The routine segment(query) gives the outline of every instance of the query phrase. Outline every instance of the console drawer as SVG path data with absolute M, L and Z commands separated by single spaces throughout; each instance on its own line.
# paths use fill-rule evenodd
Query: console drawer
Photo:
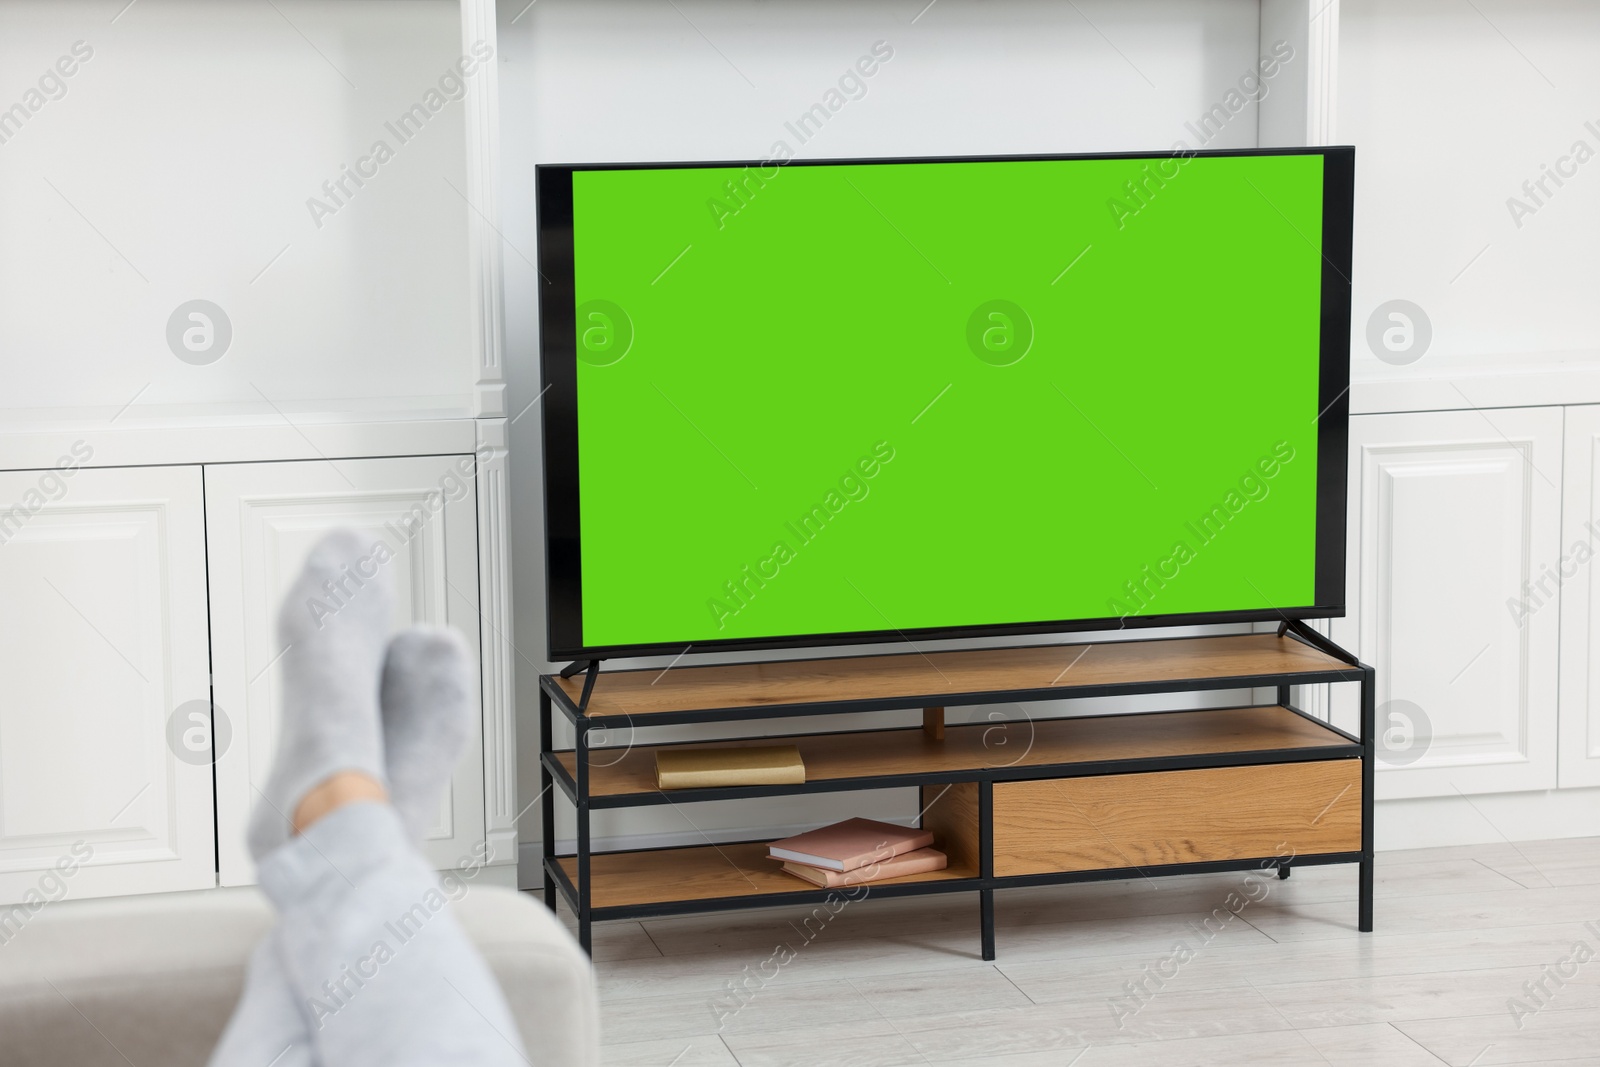
M 1321 853 L 1354 852 L 1361 850 L 1361 762 L 1355 758 L 1312 762 L 1111 775 L 1096 777 L 995 783 L 993 787 L 994 873 L 997 877 Z

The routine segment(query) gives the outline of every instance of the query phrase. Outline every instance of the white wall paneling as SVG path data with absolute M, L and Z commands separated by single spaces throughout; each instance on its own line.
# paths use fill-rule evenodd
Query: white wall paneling
M 197 467 L 0 473 L 0 712 L 0 903 L 205 887 L 213 884 L 212 784 L 204 570 L 192 564 L 204 557 L 201 475 Z M 6 923 L 26 922 L 25 912 L 11 912 Z M 169 741 L 169 722 L 176 714 L 180 725 Z
M 280 0 L 273 4 L 161 0 L 112 7 L 19 0 L 0 5 L 0 70 L 14 72 L 18 94 L 67 54 L 74 73 L 0 127 L 0 471 L 47 469 L 81 441 L 100 467 L 185 465 L 229 502 L 211 510 L 212 591 L 221 706 L 241 726 L 219 769 L 223 881 L 249 880 L 240 834 L 251 799 L 243 769 L 261 773 L 270 757 L 272 672 L 257 678 L 279 586 L 316 532 L 343 517 L 373 521 L 436 487 L 446 466 L 466 458 L 465 493 L 406 547 L 407 617 L 451 622 L 474 639 L 490 634 L 482 677 L 494 740 L 464 761 L 427 852 L 442 867 L 468 857 L 492 820 L 507 839 L 517 807 L 514 744 L 510 652 L 504 381 L 495 4 L 490 0 Z M 205 551 L 176 553 L 174 583 L 205 588 Z M 482 472 L 474 467 L 483 418 L 500 437 Z M 196 299 L 208 330 L 182 343 Z M 490 554 L 478 570 L 478 536 Z
M 1510 607 L 1524 596 L 1524 584 L 1556 561 L 1561 521 L 1562 409 L 1534 408 L 1355 417 L 1352 421 L 1349 501 L 1357 523 L 1349 540 L 1349 614 L 1331 624 L 1332 638 L 1376 668 L 1380 731 L 1378 797 L 1413 797 L 1544 789 L 1556 786 L 1558 611 L 1553 605 L 1520 618 Z M 1335 690 L 1335 720 L 1354 724 L 1354 695 Z
M 1579 0 L 1524 0 L 1518 3 L 1459 3 L 1454 0 L 1339 0 L 1338 137 L 1357 146 L 1352 353 L 1355 402 L 1395 410 L 1435 407 L 1463 408 L 1595 401 L 1594 369 L 1600 362 L 1600 321 L 1592 312 L 1600 271 L 1591 235 L 1600 231 L 1600 162 L 1574 163 L 1575 142 L 1587 142 L 1587 156 L 1599 150 L 1600 65 L 1593 60 L 1600 35 L 1600 5 Z M 1365 340 L 1368 319 L 1384 303 L 1398 298 L 1414 302 L 1430 320 L 1432 343 L 1417 361 L 1398 367 L 1380 362 Z M 1583 371 L 1589 385 L 1583 397 L 1555 391 Z M 1518 380 L 1525 376 L 1556 378 L 1537 396 Z M 1510 391 L 1500 387 L 1501 374 L 1514 379 Z M 1560 165 L 1559 183 L 1546 175 Z
M 232 418 L 220 414 L 212 419 L 141 425 L 79 423 L 22 432 L 0 432 L 0 469 L 40 469 L 52 466 L 78 442 L 87 443 L 93 450 L 93 464 L 104 466 L 133 466 L 250 462 L 272 460 L 318 460 L 405 455 L 436 455 L 472 452 L 477 438 L 476 420 L 465 418 L 417 421 L 374 419 L 287 419 L 279 416 Z
M 1535 586 L 1524 594 L 1523 611 L 1550 613 L 1559 600 L 1561 626 L 1559 783 L 1562 787 L 1600 786 L 1600 627 L 1595 616 L 1600 607 L 1600 564 L 1592 558 L 1600 553 L 1600 449 L 1600 406 L 1579 406 L 1566 409 L 1564 474 L 1565 492 L 1559 555 L 1550 570 L 1530 577 Z
M 475 414 L 481 417 L 505 416 L 506 390 L 503 367 L 502 266 L 502 238 L 499 226 L 499 147 L 498 62 L 486 64 L 475 76 L 472 90 L 465 95 L 466 185 L 470 309 L 471 343 L 478 365 Z M 497 35 L 495 0 L 460 0 L 462 54 L 472 54 L 480 45 L 491 55 L 496 51 Z
M 1588 309 L 1600 267 L 1581 237 L 1600 226 L 1600 192 L 1587 167 L 1515 220 L 1507 205 L 1586 134 L 1600 82 L 1592 57 L 1600 7 L 1561 0 L 1476 9 L 1439 0 L 1016 0 L 905 5 L 891 0 L 672 4 L 659 0 L 490 4 L 489 0 L 278 0 L 277 5 L 145 0 L 119 13 L 95 5 L 16 0 L 0 5 L 0 66 L 25 86 L 80 41 L 93 55 L 0 146 L 0 470 L 45 469 L 84 439 L 100 465 L 232 464 L 377 457 L 481 453 L 473 507 L 481 549 L 461 627 L 482 638 L 486 746 L 478 817 L 502 861 L 515 814 L 537 794 L 533 713 L 545 639 L 539 429 L 533 164 L 549 161 L 766 157 L 781 138 L 803 157 L 1136 149 L 1200 143 L 1194 129 L 1281 38 L 1295 49 L 1265 93 L 1205 136 L 1205 147 L 1347 142 L 1358 146 L 1353 403 L 1358 412 L 1600 402 L 1600 337 Z M 1438 555 L 1481 552 L 1496 592 L 1518 550 L 1537 576 L 1540 545 L 1571 544 L 1554 526 L 1542 477 L 1525 486 L 1520 534 L 1481 501 L 1512 506 L 1514 454 L 1526 445 L 1553 479 L 1562 471 L 1545 428 L 1435 432 L 1438 424 L 1401 414 L 1370 443 L 1395 446 L 1382 475 L 1393 481 L 1395 588 L 1361 585 L 1351 610 L 1383 595 L 1407 621 L 1418 590 L 1446 580 L 1418 534 L 1481 489 L 1472 518 L 1452 525 Z M 1551 632 L 1589 593 L 1577 578 L 1562 586 L 1564 605 L 1497 642 L 1453 689 L 1487 671 L 1427 758 L 1379 779 L 1386 796 L 1554 783 Z M 1397 297 L 1418 302 L 1434 328 L 1430 352 L 1409 367 L 1381 363 L 1365 346 L 1367 316 Z M 1373 634 L 1362 615 L 1333 628 L 1372 641 L 1397 667 L 1394 686 L 1451 687 L 1418 622 Z M 168 319 L 194 298 L 221 306 L 233 332 L 227 352 L 210 364 L 185 363 L 168 346 Z M 895 56 L 804 145 L 785 130 L 878 39 Z M 1586 689 L 1576 698 L 1571 626 L 1564 626 L 1561 784 L 1588 782 Z M 493 52 L 403 142 L 386 127 L 421 102 L 460 57 Z M 743 803 L 695 814 L 716 834 L 785 822 L 784 806 Z M 156 887 L 195 856 L 180 846 L 177 860 L 108 865 L 104 885 Z M 627 840 L 689 830 L 666 812 L 632 813 L 601 831 Z M 1448 587 L 1456 627 L 1492 626 L 1489 608 Z M 394 152 L 361 186 L 344 177 L 382 139 Z M 0 759 L 21 734 L 8 704 L 0 717 Z M 1570 473 L 1567 524 L 1592 493 Z M 176 499 L 163 488 L 120 482 L 135 500 Z M 1435 493 L 1441 512 L 1419 518 L 1411 504 Z M 1410 470 L 1436 447 L 1437 478 Z M 202 579 L 173 573 L 163 579 L 176 591 Z M 185 533 L 168 523 L 157 538 L 178 545 Z M 198 567 L 201 553 L 183 550 L 174 566 Z
M 166 423 L 230 412 L 275 419 L 365 409 L 389 418 L 500 415 L 493 7 L 483 0 L 365 0 L 337 4 L 284 0 L 274 4 L 144 0 L 121 11 L 92 4 L 15 0 L 0 6 L 0 69 L 14 73 L 5 106 L 79 42 L 80 60 L 64 91 L 7 133 L 0 177 L 0 351 L 6 375 L 0 425 L 8 429 L 59 419 Z M 201 298 L 218 306 L 232 336 L 214 363 L 186 363 L 169 347 L 168 322 L 182 305 Z
M 506 420 L 479 419 L 476 477 L 479 539 L 480 637 L 483 703 L 485 810 L 491 864 L 517 863 L 518 782 L 516 705 L 513 678 L 518 653 L 514 638 L 511 599 L 511 551 L 508 520 L 509 498 Z
M 1255 69 L 1260 53 L 1260 9 L 1256 0 L 1139 0 L 1129 3 L 1010 0 L 1002 5 L 944 2 L 922 12 L 886 0 L 674 6 L 661 0 L 617 0 L 604 4 L 543 0 L 530 8 L 502 6 L 502 152 L 508 163 L 507 188 L 531 189 L 523 171 L 529 156 L 543 162 L 769 158 L 775 140 L 786 140 L 802 158 L 867 156 L 1165 149 L 1181 138 L 1199 147 L 1189 128 Z M 823 97 L 852 63 L 881 39 L 894 56 L 805 144 L 784 127 Z M 1256 144 L 1256 104 L 1248 100 L 1210 140 L 1210 148 Z M 521 227 L 507 239 L 531 252 Z M 1281 77 L 1297 76 L 1293 61 Z
M 226 465 L 205 469 L 216 704 L 234 723 L 234 742 L 217 762 L 217 820 L 221 883 L 235 886 L 253 881 L 253 869 L 244 846 L 244 828 L 257 796 L 253 783 L 264 782 L 271 765 L 280 688 L 276 618 L 283 595 L 315 541 L 328 529 L 346 525 L 387 546 L 395 558 L 385 566 L 396 589 L 394 628 L 418 622 L 455 626 L 477 647 L 479 633 L 474 460 L 469 456 Z M 440 806 L 438 822 L 423 844 L 423 853 L 439 867 L 459 866 L 476 859 L 473 849 L 484 833 L 482 734 L 476 733 Z
M 1292 76 L 1275 80 L 1270 91 L 1261 98 L 1259 112 L 1259 145 L 1266 147 L 1337 144 L 1334 126 L 1337 84 L 1339 0 L 1260 0 L 1260 38 L 1264 55 L 1276 41 L 1287 41 L 1294 50 L 1296 67 Z

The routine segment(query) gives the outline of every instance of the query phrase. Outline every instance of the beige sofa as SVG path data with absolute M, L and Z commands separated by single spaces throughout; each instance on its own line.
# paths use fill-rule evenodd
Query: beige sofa
M 219 890 L 50 904 L 30 915 L 0 906 L 0 911 L 0 1060 L 4 1067 L 183 1067 L 204 1065 L 240 993 L 247 955 L 273 920 L 269 907 L 255 890 Z M 478 884 L 453 906 L 463 926 L 482 951 L 506 993 L 533 1065 L 598 1066 L 598 1008 L 590 962 L 561 923 L 535 897 Z

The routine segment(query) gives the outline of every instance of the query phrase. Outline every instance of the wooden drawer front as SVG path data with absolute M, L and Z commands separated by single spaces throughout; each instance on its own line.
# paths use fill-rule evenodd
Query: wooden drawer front
M 1281 855 L 1358 851 L 1361 846 L 1361 763 L 1352 759 L 1304 763 L 1116 775 L 1086 778 L 998 783 L 993 787 L 994 874 L 1005 876 L 1227 860 Z

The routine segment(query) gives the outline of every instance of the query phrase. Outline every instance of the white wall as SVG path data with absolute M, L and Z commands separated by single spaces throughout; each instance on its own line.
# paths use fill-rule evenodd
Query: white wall
M 462 102 L 447 102 L 416 139 L 400 147 L 383 125 L 420 100 L 461 53 L 461 12 L 452 0 L 137 0 L 7 0 L 0 4 L 0 116 L 23 104 L 28 117 L 0 128 L 0 438 L 43 424 L 134 426 L 324 414 L 473 414 L 474 360 Z M 697 0 L 504 0 L 499 9 L 506 353 L 511 381 L 518 691 L 524 804 L 536 796 L 537 673 L 546 670 L 539 444 L 533 167 L 536 162 L 762 157 L 876 40 L 895 55 L 800 153 L 808 157 L 1145 149 L 1199 142 L 1190 125 L 1221 101 L 1278 34 L 1309 9 L 1298 0 Z M 1599 402 L 1600 158 L 1588 160 L 1517 223 L 1506 203 L 1583 141 L 1600 154 L 1600 7 L 1591 0 L 1335 0 L 1316 7 L 1323 30 L 1338 22 L 1336 117 L 1325 138 L 1358 145 L 1353 354 L 1356 410 Z M 1299 81 L 1314 62 L 1309 47 L 1271 87 L 1265 116 L 1247 105 L 1207 147 L 1289 142 L 1312 95 Z M 1379 362 L 1365 347 L 1366 316 L 1395 297 L 1418 302 L 1433 322 L 1434 348 L 1406 368 Z M 235 331 L 228 355 L 208 367 L 183 364 L 166 347 L 167 318 L 194 297 L 220 303 Z M 318 227 L 306 201 L 384 137 L 396 157 Z M 1475 802 L 1524 837 L 1586 825 L 1522 795 Z M 784 803 L 696 809 L 707 828 L 784 824 Z M 1452 833 L 1431 799 L 1393 808 L 1380 831 Z M 660 810 L 595 822 L 602 834 L 673 833 L 688 826 Z M 70 79 L 40 82 L 81 41 Z M 820 798 L 808 802 L 808 818 L 828 817 Z M 272 454 L 301 448 L 299 430 Z M 536 808 L 524 820 L 525 837 L 537 834 Z
M 461 53 L 460 13 L 450 0 L 280 0 L 274 5 L 227 0 L 85 0 L 9 0 L 0 6 L 0 113 L 19 104 L 0 149 L 0 431 L 48 422 L 106 421 L 137 396 L 119 426 L 162 415 L 380 410 L 469 414 L 476 367 L 469 316 L 467 221 L 463 103 L 448 100 L 406 144 L 384 127 L 426 94 Z M 168 319 L 180 304 L 198 297 L 217 303 L 232 322 L 233 342 L 219 362 L 197 367 L 176 359 L 165 339 Z M 382 138 L 395 153 L 331 215 L 315 219 L 307 204 L 344 165 L 354 166 Z M 55 81 L 54 65 L 77 44 L 72 76 Z
M 1255 67 L 1260 49 L 1256 0 L 1140 0 L 1135 3 L 941 0 L 923 10 L 924 0 L 841 0 L 773 2 L 622 0 L 586 4 L 567 0 L 510 0 L 500 5 L 503 219 L 506 242 L 506 339 L 511 414 L 522 412 L 544 388 L 537 368 L 534 169 L 536 163 L 767 158 L 782 138 L 803 158 L 1131 150 L 1202 144 L 1190 127 Z M 518 685 L 524 804 L 538 794 L 536 677 L 545 649 L 539 422 L 536 407 L 512 423 Z M 602 837 L 696 840 L 698 833 L 792 826 L 796 819 L 791 803 L 781 800 L 595 813 L 594 832 Z M 802 147 L 784 124 L 820 100 L 849 66 L 880 40 L 895 50 L 860 97 L 847 103 Z M 909 791 L 809 797 L 804 814 L 807 823 L 854 814 L 912 815 L 916 807 Z M 1257 107 L 1248 103 L 1205 147 L 1247 147 L 1257 144 Z M 522 822 L 524 842 L 538 838 L 536 808 Z M 805 730 L 807 720 L 768 724 L 774 733 Z M 558 838 L 572 834 L 563 800 Z M 910 721 L 904 717 L 875 716 L 872 724 Z M 958 715 L 981 719 L 988 709 L 969 709 Z
M 1357 146 L 1356 234 L 1353 282 L 1353 376 L 1382 382 L 1472 371 L 1516 369 L 1559 359 L 1591 362 L 1600 356 L 1600 320 L 1593 311 L 1600 284 L 1600 182 L 1600 5 L 1584 0 L 1465 4 L 1454 0 L 1341 0 L 1337 138 Z M 1365 323 L 1375 308 L 1393 298 L 1418 304 L 1433 323 L 1433 345 L 1420 360 L 1403 368 L 1381 363 L 1364 342 Z M 1521 187 L 1568 154 L 1580 139 L 1597 155 L 1557 188 L 1517 224 L 1506 202 L 1513 196 L 1533 205 Z M 1462 385 L 1472 405 L 1503 403 L 1492 388 Z M 1578 401 L 1569 395 L 1544 402 Z
M 1460 3 L 1456 0 L 1339 0 L 1336 140 L 1357 146 L 1352 342 L 1353 409 L 1358 412 L 1519 407 L 1594 403 L 1600 399 L 1600 318 L 1594 314 L 1600 283 L 1600 152 L 1600 6 L 1586 0 Z M 1383 802 L 1377 819 L 1379 847 L 1405 847 L 1594 834 L 1600 823 L 1600 789 L 1537 790 L 1458 797 L 1455 789 L 1474 790 L 1471 768 L 1445 773 L 1444 796 Z M 1375 309 L 1396 298 L 1414 302 L 1432 326 L 1432 346 L 1408 366 L 1381 362 L 1367 344 L 1366 326 Z M 1503 696 L 1489 708 L 1529 724 L 1521 743 L 1530 744 L 1556 728 L 1555 678 L 1542 666 L 1520 681 L 1535 695 L 1524 708 Z M 1463 632 L 1459 618 L 1432 629 L 1430 613 L 1447 610 L 1441 596 L 1430 605 L 1406 604 L 1415 628 L 1405 644 L 1409 681 L 1428 669 L 1426 649 L 1449 647 L 1443 635 Z M 1461 683 L 1480 687 L 1472 696 L 1441 693 L 1429 711 L 1459 733 L 1472 727 L 1485 683 L 1469 675 Z M 1457 419 L 1490 443 L 1523 436 L 1516 427 L 1533 413 L 1486 410 Z M 1558 187 L 1548 180 L 1537 205 L 1521 187 L 1570 154 L 1581 139 L 1593 155 Z M 1526 630 L 1510 637 L 1492 630 L 1472 637 L 1473 649 L 1493 638 L 1476 663 L 1516 662 L 1519 652 L 1505 641 L 1532 641 Z M 1541 459 L 1526 476 L 1531 498 L 1561 479 L 1560 456 Z M 1401 415 L 1426 439 L 1451 438 L 1449 416 Z M 1503 508 L 1491 515 L 1460 514 L 1464 541 L 1506 517 Z M 1565 758 L 1581 759 L 1582 738 L 1564 730 L 1558 741 Z M 1481 591 L 1490 576 L 1462 571 L 1454 580 Z M 1536 210 L 1515 219 L 1508 203 L 1513 196 Z M 1552 536 L 1537 551 L 1554 555 L 1562 551 Z M 1560 671 L 1567 674 L 1572 647 L 1564 647 Z

